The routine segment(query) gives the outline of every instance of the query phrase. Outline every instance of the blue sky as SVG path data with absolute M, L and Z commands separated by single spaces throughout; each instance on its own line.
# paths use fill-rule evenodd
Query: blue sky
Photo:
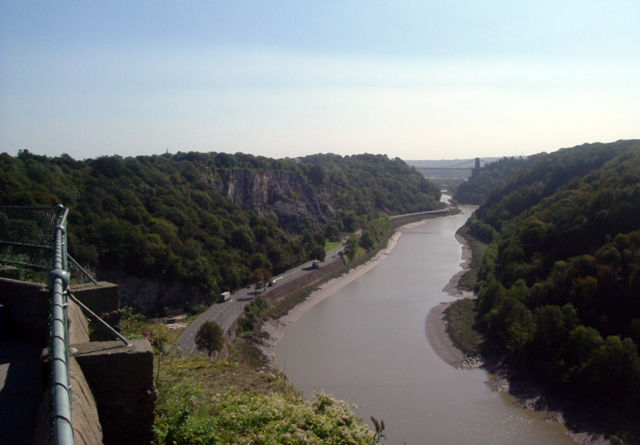
M 407 159 L 431 159 L 530 154 L 588 142 L 640 137 L 640 3 L 636 1 L 458 1 L 454 2 L 298 1 L 239 1 L 177 2 L 165 1 L 41 2 L 0 0 L 0 152 L 16 153 L 19 148 L 53 156 L 66 153 L 78 159 L 109 154 L 132 155 L 195 150 L 253 153 L 272 157 L 297 156 L 321 152 L 350 153 L 382 153 Z

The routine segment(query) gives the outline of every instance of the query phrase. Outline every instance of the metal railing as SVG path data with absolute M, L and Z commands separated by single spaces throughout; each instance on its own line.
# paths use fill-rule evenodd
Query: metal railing
M 70 379 L 69 360 L 68 299 L 72 300 L 93 320 L 101 324 L 127 346 L 132 345 L 129 341 L 79 300 L 69 291 L 70 279 L 70 266 L 73 265 L 83 281 L 98 283 L 67 251 L 67 218 L 69 211 L 62 204 L 54 207 L 34 206 L 0 206 L 0 266 L 5 265 L 17 266 L 21 280 L 46 282 L 50 293 L 49 352 L 51 391 L 50 395 L 51 443 L 58 445 L 73 445 L 74 437 L 71 410 L 72 399 Z
M 70 278 L 67 256 L 67 221 L 68 209 L 60 205 L 54 207 L 34 206 L 0 206 L 0 264 L 18 266 L 21 272 L 19 278 L 34 281 L 46 281 L 50 294 L 49 347 L 48 356 L 50 367 L 51 392 L 50 393 L 51 443 L 58 445 L 73 445 L 74 437 L 71 413 L 71 390 L 69 366 L 69 343 L 67 290 Z
M 64 209 L 63 215 L 55 228 L 55 240 L 53 268 L 50 270 L 48 284 L 51 294 L 51 306 L 49 360 L 50 360 L 52 409 L 53 435 L 51 443 L 65 445 L 72 445 L 74 441 L 71 411 L 71 391 L 69 367 L 69 342 L 67 290 L 70 276 L 68 270 L 67 253 L 66 221 L 69 209 Z

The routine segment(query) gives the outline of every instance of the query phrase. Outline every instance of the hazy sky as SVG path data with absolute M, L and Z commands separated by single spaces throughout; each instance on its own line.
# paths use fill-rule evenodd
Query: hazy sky
M 583 143 L 640 137 L 640 1 L 543 0 L 531 1 L 235 1 L 16 1 L 0 0 L 0 151 L 15 155 L 18 149 L 55 156 L 65 152 L 78 159 L 109 154 L 132 155 L 195 150 L 254 153 L 271 157 L 295 156 L 316 153 L 382 153 L 407 159 L 432 159 L 530 154 Z

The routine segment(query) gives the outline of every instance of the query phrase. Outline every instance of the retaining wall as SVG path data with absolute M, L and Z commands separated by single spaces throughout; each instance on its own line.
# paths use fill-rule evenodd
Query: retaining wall
M 345 264 L 342 258 L 338 258 L 330 262 L 323 263 L 320 268 L 313 271 L 288 282 L 280 284 L 280 283 L 263 294 L 262 297 L 268 301 L 272 302 L 285 295 L 295 291 L 325 276 L 342 268 Z
M 75 445 L 110 445 L 129 443 L 143 444 L 150 443 L 152 439 L 153 412 L 156 393 L 153 383 L 153 352 L 147 340 L 134 340 L 131 346 L 125 346 L 120 342 L 90 342 L 87 319 L 78 305 L 69 300 L 68 314 L 71 355 L 69 364 L 72 389 L 72 413 Z M 47 347 L 49 331 L 49 292 L 44 285 L 5 278 L 0 278 L 0 302 L 3 306 L 4 335 L 15 338 L 27 339 L 42 348 Z M 71 290 L 75 296 L 97 313 L 112 311 L 119 306 L 117 286 L 110 283 L 99 283 L 99 286 L 83 286 Z M 34 443 L 38 445 L 50 444 L 49 373 L 46 349 L 43 349 L 41 374 L 43 391 L 37 417 Z

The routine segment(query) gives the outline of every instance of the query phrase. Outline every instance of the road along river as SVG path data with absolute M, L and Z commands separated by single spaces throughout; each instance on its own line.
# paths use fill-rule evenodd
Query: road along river
M 425 321 L 431 307 L 454 299 L 442 290 L 452 276 L 460 270 L 462 247 L 455 238 L 455 232 L 467 219 L 472 208 L 463 206 L 463 214 L 428 220 L 422 224 L 403 230 L 396 248 L 379 265 L 313 307 L 294 323 L 284 328 L 284 335 L 271 350 L 275 357 L 275 366 L 283 370 L 292 382 L 308 396 L 315 392 L 323 391 L 358 405 L 357 413 L 364 419 L 374 416 L 385 421 L 387 444 L 526 444 L 573 444 L 562 425 L 544 421 L 544 413 L 533 413 L 514 406 L 512 397 L 492 391 L 486 383 L 489 377 L 483 369 L 463 370 L 452 368 L 438 357 L 427 340 L 425 333 Z

